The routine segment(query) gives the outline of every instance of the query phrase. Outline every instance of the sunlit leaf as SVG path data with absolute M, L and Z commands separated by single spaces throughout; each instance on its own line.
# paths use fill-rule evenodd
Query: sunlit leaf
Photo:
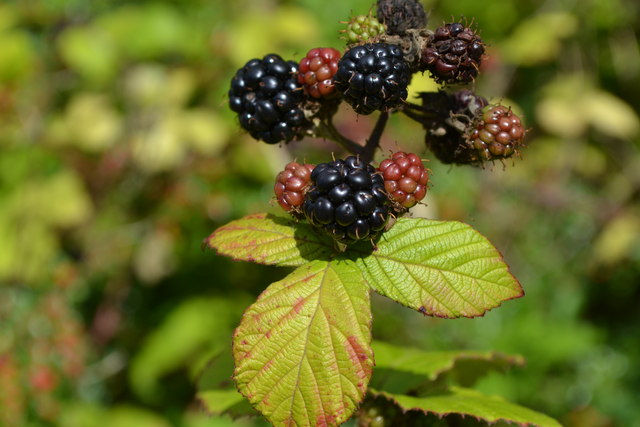
M 377 242 L 377 249 L 368 256 L 358 257 L 356 261 L 368 283 L 379 293 L 426 315 L 451 318 L 480 316 L 490 309 L 499 306 L 503 301 L 523 296 L 523 291 L 519 283 L 510 273 L 500 254 L 487 239 L 468 225 L 462 223 L 410 218 L 402 218 Z
M 217 229 L 214 233 L 205 239 L 204 244 L 221 254 L 235 259 L 272 265 L 287 266 L 301 266 L 310 260 L 325 257 L 331 253 L 333 248 L 327 240 L 323 238 L 308 225 L 303 223 L 295 223 L 293 220 L 264 213 L 257 213 L 237 220 Z
M 454 413 L 477 418 L 490 423 L 501 421 L 516 423 L 522 426 L 532 425 L 542 427 L 560 427 L 559 423 L 551 417 L 512 403 L 498 396 L 488 396 L 474 390 L 452 387 L 450 391 L 426 397 L 416 397 L 372 391 L 372 395 L 383 396 L 401 407 L 403 411 L 415 410 L 442 416 Z
M 227 298 L 194 298 L 183 302 L 177 306 L 149 336 L 142 342 L 139 350 L 132 361 L 130 369 L 130 379 L 132 387 L 138 395 L 146 400 L 153 400 L 158 392 L 157 383 L 162 376 L 182 366 L 191 358 L 197 356 L 198 352 L 206 350 L 208 345 L 222 341 L 229 336 L 241 310 L 240 306 Z
M 238 388 L 261 413 L 276 426 L 285 425 L 311 426 L 318 425 L 337 425 L 347 420 L 364 396 L 373 368 L 373 355 L 370 345 L 370 331 L 371 315 L 369 301 L 369 291 L 360 274 L 348 261 L 335 262 L 313 261 L 296 270 L 284 279 L 271 285 L 246 312 L 234 335 L 235 378 Z

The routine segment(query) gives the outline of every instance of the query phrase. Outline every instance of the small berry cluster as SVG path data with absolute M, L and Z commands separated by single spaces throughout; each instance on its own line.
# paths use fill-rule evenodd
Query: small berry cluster
M 298 220 L 306 220 L 316 229 L 331 236 L 338 244 L 347 245 L 363 240 L 375 241 L 392 222 L 388 219 L 403 215 L 425 197 L 430 175 L 417 154 L 398 151 L 375 167 L 370 163 L 390 113 L 401 112 L 424 126 L 426 147 L 443 163 L 482 165 L 488 161 L 502 161 L 520 153 L 526 131 L 521 120 L 511 109 L 501 105 L 492 105 L 484 98 L 458 86 L 471 84 L 478 76 L 486 48 L 476 29 L 466 23 L 448 22 L 432 30 L 427 29 L 428 16 L 419 0 L 377 0 L 375 13 L 350 17 L 342 33 L 348 44 L 343 52 L 331 47 L 317 47 L 309 50 L 299 62 L 287 61 L 274 54 L 250 60 L 234 74 L 228 94 L 230 107 L 238 116 L 239 125 L 254 138 L 272 144 L 287 142 L 307 136 L 329 137 L 342 144 L 353 156 L 315 165 L 291 162 L 277 176 L 274 191 L 279 205 Z M 364 146 L 345 138 L 331 123 L 343 100 L 360 116 L 382 111 L 375 128 Z M 420 92 L 421 105 L 408 100 L 408 87 L 414 74 L 427 72 L 442 87 L 438 92 Z
M 297 219 L 306 219 L 313 227 L 345 245 L 368 239 L 373 241 L 381 234 L 387 225 L 390 217 L 404 214 L 426 196 L 428 173 L 418 155 L 396 152 L 388 159 L 383 160 L 377 169 L 355 156 L 316 165 L 302 164 L 291 162 L 277 176 L 274 191 L 278 202 L 282 208 Z

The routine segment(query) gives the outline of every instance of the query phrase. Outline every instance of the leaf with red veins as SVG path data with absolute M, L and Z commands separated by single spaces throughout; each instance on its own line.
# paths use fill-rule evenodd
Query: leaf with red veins
M 368 286 L 364 282 L 361 274 L 350 260 L 328 261 L 315 260 L 296 270 L 284 279 L 269 286 L 248 309 L 234 335 L 235 379 L 239 390 L 273 425 L 320 426 L 340 425 L 350 417 L 365 394 L 374 363 L 371 345 L 371 316 Z
M 229 256 L 235 260 L 249 261 L 262 264 L 284 266 L 302 266 L 311 259 L 325 258 L 334 252 L 332 243 L 314 231 L 311 226 L 305 223 L 296 222 L 291 219 L 264 213 L 256 213 L 231 222 L 219 228 L 203 241 L 203 246 L 216 250 L 221 255 Z

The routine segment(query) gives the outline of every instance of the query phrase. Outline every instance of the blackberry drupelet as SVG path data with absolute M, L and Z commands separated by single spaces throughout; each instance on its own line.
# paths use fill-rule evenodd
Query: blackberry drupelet
M 384 182 L 382 177 L 371 165 L 364 162 L 354 155 L 342 160 L 335 160 L 331 162 L 317 165 L 311 175 L 311 186 L 306 194 L 303 206 L 303 212 L 308 221 L 316 228 L 331 236 L 335 240 L 341 243 L 347 244 L 366 239 L 374 239 L 380 235 L 386 226 L 391 208 L 391 203 L 384 190 Z
M 333 78 L 338 69 L 338 64 L 341 54 L 338 50 L 331 48 L 315 48 L 310 50 L 300 62 L 298 76 L 298 83 L 303 86 L 305 93 L 316 99 L 331 97 L 336 94 L 334 84 Z
M 477 77 L 482 57 L 486 47 L 474 30 L 459 23 L 449 23 L 436 29 L 432 38 L 426 45 L 422 52 L 421 65 L 421 70 L 429 70 L 434 79 L 439 83 L 444 84 L 467 83 L 471 82 Z
M 286 165 L 284 170 L 277 175 L 274 190 L 278 203 L 285 211 L 289 212 L 295 217 L 302 217 L 301 207 L 306 193 L 310 185 L 311 179 L 311 173 L 314 169 L 314 165 L 308 164 L 300 164 L 296 162 L 291 162 Z
M 339 63 L 338 71 L 334 78 L 337 90 L 342 93 L 343 97 L 354 109 L 359 114 L 367 115 L 376 110 L 386 111 L 401 104 L 407 98 L 407 87 L 410 81 L 411 75 L 408 65 L 403 58 L 403 54 L 400 48 L 394 45 L 383 43 L 370 43 L 351 48 L 343 56 Z
M 421 29 L 425 27 L 427 23 L 427 15 L 421 3 L 416 0 L 377 0 L 377 16 L 379 20 L 387 26 L 387 34 L 392 35 L 403 35 L 409 29 Z
M 237 71 L 231 82 L 231 87 L 228 93 L 230 108 L 238 114 L 241 127 L 249 132 L 252 137 L 270 144 L 275 144 L 283 141 L 287 142 L 299 137 L 308 125 L 301 107 L 304 97 L 304 93 L 297 81 L 297 63 L 284 61 L 279 55 L 270 54 L 261 59 L 252 59 Z
M 388 159 L 383 160 L 377 169 L 382 173 L 385 189 L 392 201 L 396 203 L 395 210 L 401 213 L 414 206 L 425 197 L 429 175 L 423 164 L 421 159 L 414 153 L 396 152 Z
M 508 158 L 519 152 L 519 148 L 523 146 L 524 136 L 526 132 L 519 117 L 515 114 L 507 107 L 500 105 L 488 106 L 478 112 L 476 119 L 473 123 L 467 138 L 468 146 L 477 152 L 480 158 L 484 160 L 491 160 Z

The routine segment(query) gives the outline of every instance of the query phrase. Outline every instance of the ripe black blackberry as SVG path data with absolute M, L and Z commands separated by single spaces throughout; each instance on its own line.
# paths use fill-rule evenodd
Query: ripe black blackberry
M 377 0 L 377 17 L 387 28 L 387 34 L 392 35 L 403 35 L 407 29 L 420 29 L 425 27 L 427 23 L 427 15 L 421 3 L 416 0 Z
M 468 83 L 473 81 L 477 76 L 485 46 L 481 39 L 472 28 L 467 27 L 460 23 L 449 23 L 436 29 L 432 38 L 428 42 L 422 52 L 421 61 L 421 70 L 429 70 L 436 82 L 444 84 Z
M 401 104 L 407 98 L 407 87 L 410 81 L 411 75 L 408 64 L 404 61 L 401 49 L 394 45 L 383 43 L 370 43 L 353 47 L 344 54 L 338 65 L 338 71 L 334 78 L 336 87 L 343 97 L 354 109 L 359 114 L 367 115 L 376 110 L 386 111 Z
M 384 179 L 371 165 L 364 162 L 354 155 L 342 160 L 335 160 L 331 162 L 317 165 L 311 174 L 311 186 L 306 194 L 303 206 L 304 215 L 313 226 L 329 235 L 338 242 L 347 244 L 366 239 L 374 239 L 379 236 L 384 229 L 389 217 L 391 203 L 384 190 Z
M 279 55 L 270 54 L 261 59 L 252 59 L 237 71 L 231 82 L 231 87 L 228 93 L 230 108 L 238 114 L 241 127 L 248 131 L 252 137 L 270 144 L 275 144 L 283 141 L 287 142 L 301 135 L 308 125 L 300 105 L 304 99 L 304 93 L 297 81 L 297 63 L 284 61 Z

